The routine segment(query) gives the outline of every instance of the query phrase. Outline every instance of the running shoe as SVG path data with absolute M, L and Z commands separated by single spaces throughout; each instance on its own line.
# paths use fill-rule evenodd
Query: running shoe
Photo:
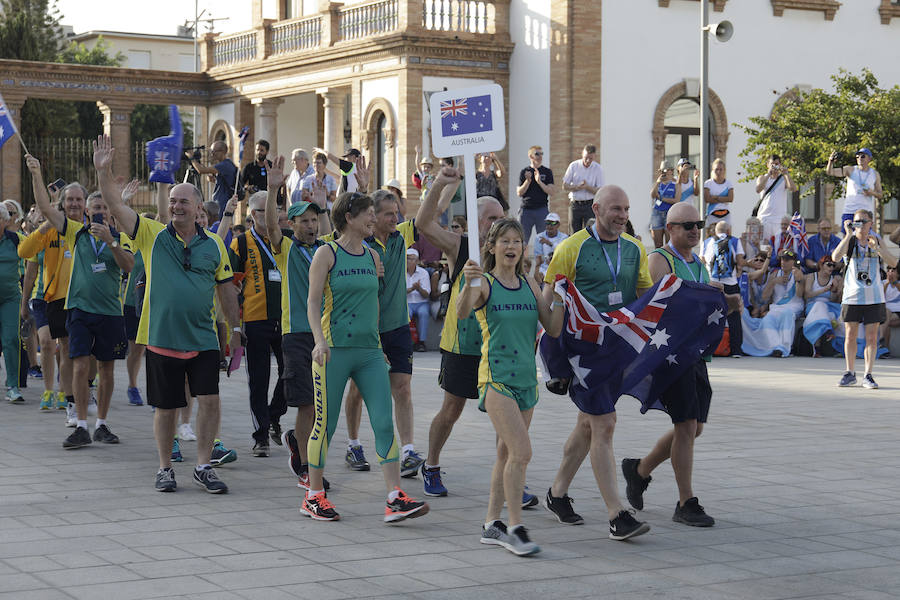
M 66 397 L 64 393 L 60 391 L 56 395 L 56 406 L 57 410 L 67 410 L 68 404 Z
M 642 495 L 647 488 L 653 477 L 644 478 L 638 474 L 638 466 L 641 459 L 629 458 L 624 458 L 621 464 L 622 471 L 626 484 L 626 496 L 631 506 L 637 510 L 643 510 L 644 504 Z
M 301 504 L 300 510 L 301 514 L 305 515 L 315 520 L 324 521 L 333 521 L 340 520 L 340 515 L 336 512 L 333 504 L 328 500 L 324 491 L 312 497 L 306 496 Z
M 268 457 L 270 452 L 268 443 L 267 441 L 262 443 L 258 442 L 253 445 L 252 450 L 252 455 L 255 457 Z
M 282 429 L 279 422 L 274 421 L 270 424 L 269 431 L 270 437 L 276 445 L 282 445 Z
M 875 381 L 871 374 L 865 374 L 862 384 L 862 387 L 869 389 L 878 389 L 878 385 Z
M 672 519 L 673 521 L 696 527 L 710 527 L 714 525 L 715 521 L 711 516 L 707 515 L 696 497 L 692 497 L 683 504 L 677 502 Z
M 72 403 L 67 403 L 66 408 L 66 427 L 77 427 L 77 413 L 74 402 Z
M 55 395 L 53 391 L 46 390 L 41 394 L 40 409 L 42 411 L 48 411 L 54 408 Z
M 526 509 L 536 506 L 539 502 L 538 497 L 528 492 L 528 488 L 529 487 L 525 486 L 523 492 L 521 508 Z
M 235 450 L 226 448 L 219 439 L 216 439 L 214 445 L 211 455 L 210 464 L 214 466 L 220 466 L 237 460 L 237 454 Z
M 17 387 L 9 387 L 6 394 L 6 398 L 8 402 L 15 404 L 24 404 L 24 399 L 21 393 Z
M 540 552 L 540 547 L 535 543 L 531 541 L 525 528 L 521 525 L 517 525 L 510 530 L 505 541 L 499 544 L 517 556 L 523 556 L 532 555 Z
M 365 457 L 363 449 L 361 445 L 348 447 L 348 448 L 345 458 L 345 461 L 350 469 L 357 471 L 370 471 L 370 466 Z
M 504 542 L 508 542 L 508 534 L 506 525 L 501 520 L 495 520 L 489 526 L 483 525 L 481 534 L 480 543 L 488 545 L 503 545 Z
M 584 520 L 581 516 L 574 512 L 572 506 L 573 500 L 566 494 L 562 497 L 552 497 L 552 488 L 547 491 L 544 505 L 547 510 L 554 514 L 560 523 L 571 525 L 578 525 L 583 524 Z
M 424 484 L 424 495 L 432 497 L 443 497 L 447 496 L 448 492 L 442 481 L 440 467 L 426 468 L 424 462 L 421 468 Z
M 99 442 L 107 444 L 119 444 L 119 439 L 116 435 L 112 433 L 106 425 L 103 424 L 95 429 L 93 436 L 93 440 Z
M 644 534 L 650 530 L 650 525 L 645 522 L 641 522 L 636 520 L 630 511 L 621 510 L 615 519 L 609 521 L 609 538 L 613 540 L 621 541 Z
M 183 441 L 196 441 L 197 439 L 196 435 L 192 429 L 190 423 L 183 423 L 178 426 L 178 438 Z
M 289 449 L 289 468 L 294 475 L 299 478 L 304 474 L 304 467 L 299 449 L 299 445 L 295 436 L 293 428 L 283 432 L 281 435 L 280 443 Z M 298 487 L 301 487 L 298 482 Z
M 63 443 L 63 448 L 68 449 L 74 449 L 89 445 L 92 443 L 91 437 L 88 431 L 82 427 L 77 427 L 66 439 Z
M 171 467 L 167 467 L 158 470 L 156 477 L 155 487 L 156 491 L 163 492 L 174 492 L 177 488 L 174 471 Z
M 310 479 L 309 475 L 308 470 L 304 470 L 298 477 L 297 487 L 309 491 L 311 488 Z M 323 478 L 323 488 L 326 492 L 330 490 L 330 484 L 327 478 Z M 304 465 L 303 468 L 306 469 L 307 465 Z
M 399 494 L 394 500 L 386 503 L 384 518 L 384 522 L 391 523 L 398 522 L 410 518 L 416 518 L 424 515 L 429 512 L 429 505 L 425 502 L 408 497 L 401 489 L 394 487 Z
M 42 371 L 41 367 L 36 365 L 29 368 L 28 372 L 28 376 L 37 379 L 42 379 L 43 377 Z
M 412 450 L 404 456 L 401 465 L 401 477 L 406 478 L 410 478 L 415 477 L 420 468 L 424 465 L 425 461 L 416 451 Z
M 173 445 L 170 458 L 171 462 L 183 462 L 183 457 L 180 448 L 179 438 L 175 438 L 173 441 Z
M 856 385 L 857 381 L 856 377 L 855 372 L 846 371 L 843 375 L 838 385 L 840 387 L 847 387 Z
M 129 387 L 127 390 L 127 396 L 129 404 L 133 406 L 142 406 L 144 403 L 139 389 L 135 387 Z
M 227 493 L 228 489 L 226 484 L 219 479 L 215 471 L 212 467 L 208 466 L 200 469 L 194 468 L 193 479 L 194 483 L 203 488 L 209 493 L 214 494 L 222 494 Z

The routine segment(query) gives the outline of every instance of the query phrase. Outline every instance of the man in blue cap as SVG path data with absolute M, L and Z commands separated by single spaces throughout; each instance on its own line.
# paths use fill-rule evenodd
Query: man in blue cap
M 846 195 L 839 228 L 843 231 L 847 222 L 852 222 L 854 213 L 860 210 L 865 210 L 875 215 L 875 198 L 881 199 L 883 195 L 880 174 L 873 168 L 869 166 L 873 158 L 871 150 L 865 147 L 858 150 L 855 154 L 857 164 L 834 168 L 833 163 L 837 157 L 837 150 L 831 153 L 826 168 L 826 173 L 833 176 L 846 178 Z

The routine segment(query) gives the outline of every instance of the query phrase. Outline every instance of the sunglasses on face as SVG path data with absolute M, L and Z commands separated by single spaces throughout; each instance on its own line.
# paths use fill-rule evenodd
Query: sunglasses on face
M 533 155 L 536 156 L 543 156 L 543 152 L 534 152 Z
M 681 226 L 684 230 L 689 231 L 695 228 L 699 230 L 703 228 L 704 224 L 704 221 L 693 221 L 689 222 L 675 222 L 671 224 Z
M 545 221 L 545 224 L 549 226 L 554 226 L 559 224 L 559 222 L 557 221 Z

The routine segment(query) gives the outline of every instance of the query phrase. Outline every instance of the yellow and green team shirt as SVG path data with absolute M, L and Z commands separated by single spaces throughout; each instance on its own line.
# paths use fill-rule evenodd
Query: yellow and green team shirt
M 309 286 L 309 267 L 317 249 L 325 243 L 317 239 L 312 246 L 302 244 L 298 239 L 282 236 L 280 247 L 273 247 L 276 264 L 282 276 L 281 295 L 281 312 L 282 334 L 295 333 L 311 333 L 307 313 Z
M 384 268 L 384 277 L 379 293 L 379 332 L 385 332 L 397 329 L 409 323 L 409 315 L 407 302 L 406 271 L 406 250 L 416 242 L 418 236 L 413 219 L 398 224 L 396 230 L 390 234 L 385 245 L 375 236 L 367 238 L 366 242 L 378 253 Z
M 475 310 L 483 338 L 481 360 L 479 364 L 478 381 L 479 387 L 488 383 L 497 383 L 513 388 L 534 388 L 537 384 L 535 357 L 535 338 L 538 322 L 537 301 L 531 288 L 520 274 L 517 289 L 507 288 L 488 272 L 485 277 L 489 290 L 489 295 L 485 304 Z
M 465 283 L 465 277 L 462 272 L 462 268 L 469 257 L 468 250 L 468 236 L 462 235 L 460 241 L 460 246 L 454 266 L 456 276 L 451 283 L 451 293 L 441 334 L 440 347 L 443 351 L 458 354 L 472 356 L 480 356 L 482 347 L 482 333 L 477 319 L 473 311 L 464 319 L 458 319 L 456 307 L 459 295 Z
M 232 239 L 231 246 L 232 269 L 236 273 L 245 273 L 242 284 L 243 304 L 243 321 L 247 322 L 278 319 L 281 314 L 282 278 L 276 265 L 269 240 L 264 236 L 260 236 L 252 229 Z M 241 236 L 246 244 L 246 260 L 242 259 L 239 249 Z
M 378 327 L 378 301 L 379 279 L 377 275 L 375 261 L 369 249 L 364 246 L 362 254 L 356 255 L 348 252 L 336 242 L 327 242 L 335 256 L 334 263 L 326 278 L 324 289 L 324 296 L 322 322 L 323 333 L 330 347 L 381 348 Z
M 50 227 L 44 232 L 39 228 L 27 236 L 21 242 L 18 249 L 19 257 L 30 258 L 43 251 L 44 255 L 43 263 L 44 267 L 44 287 L 41 291 L 41 297 L 48 303 L 66 298 L 68 290 L 72 259 L 72 252 L 62 236 L 55 228 Z
M 67 218 L 62 232 L 66 245 L 72 249 L 72 258 L 68 292 L 65 306 L 66 310 L 76 308 L 92 314 L 122 316 L 120 289 L 122 275 L 121 270 L 116 262 L 111 248 L 91 235 L 88 228 L 82 223 Z M 113 230 L 112 234 L 124 251 L 131 251 L 130 241 L 128 237 Z
M 617 241 L 608 242 L 600 239 L 594 227 L 581 230 L 563 241 L 555 250 L 544 279 L 545 283 L 553 285 L 557 274 L 564 275 L 574 282 L 579 291 L 600 313 L 618 309 L 637 298 L 637 290 L 650 288 L 653 284 L 649 271 L 647 254 L 642 244 L 635 238 L 623 233 Z
M 155 220 L 139 217 L 133 233 L 133 248 L 143 255 L 146 278 L 145 292 L 136 343 L 180 351 L 195 351 L 218 350 L 219 346 L 216 330 L 213 302 L 216 286 L 232 280 L 233 274 L 226 248 L 219 236 L 197 226 L 196 233 L 187 245 L 171 224 L 165 225 Z
M 29 262 L 32 262 L 38 264 L 38 271 L 31 293 L 30 299 L 41 298 L 42 300 L 43 294 L 44 259 L 44 250 L 41 250 L 36 256 L 25 259 Z

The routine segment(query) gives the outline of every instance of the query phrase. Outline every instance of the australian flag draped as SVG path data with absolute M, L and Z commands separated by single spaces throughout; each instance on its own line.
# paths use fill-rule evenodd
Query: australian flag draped
M 658 396 L 706 354 L 711 353 L 722 337 L 727 309 L 723 294 L 711 286 L 682 280 L 669 273 L 637 300 L 617 310 L 604 313 L 597 311 L 580 293 L 571 281 L 560 275 L 554 288 L 564 299 L 567 313 L 562 336 L 553 339 L 545 334 L 540 343 L 541 356 L 552 377 L 571 377 L 570 392 L 581 409 L 592 405 L 613 404 L 622 395 L 635 396 L 642 404 L 641 413 L 653 408 L 664 410 Z

